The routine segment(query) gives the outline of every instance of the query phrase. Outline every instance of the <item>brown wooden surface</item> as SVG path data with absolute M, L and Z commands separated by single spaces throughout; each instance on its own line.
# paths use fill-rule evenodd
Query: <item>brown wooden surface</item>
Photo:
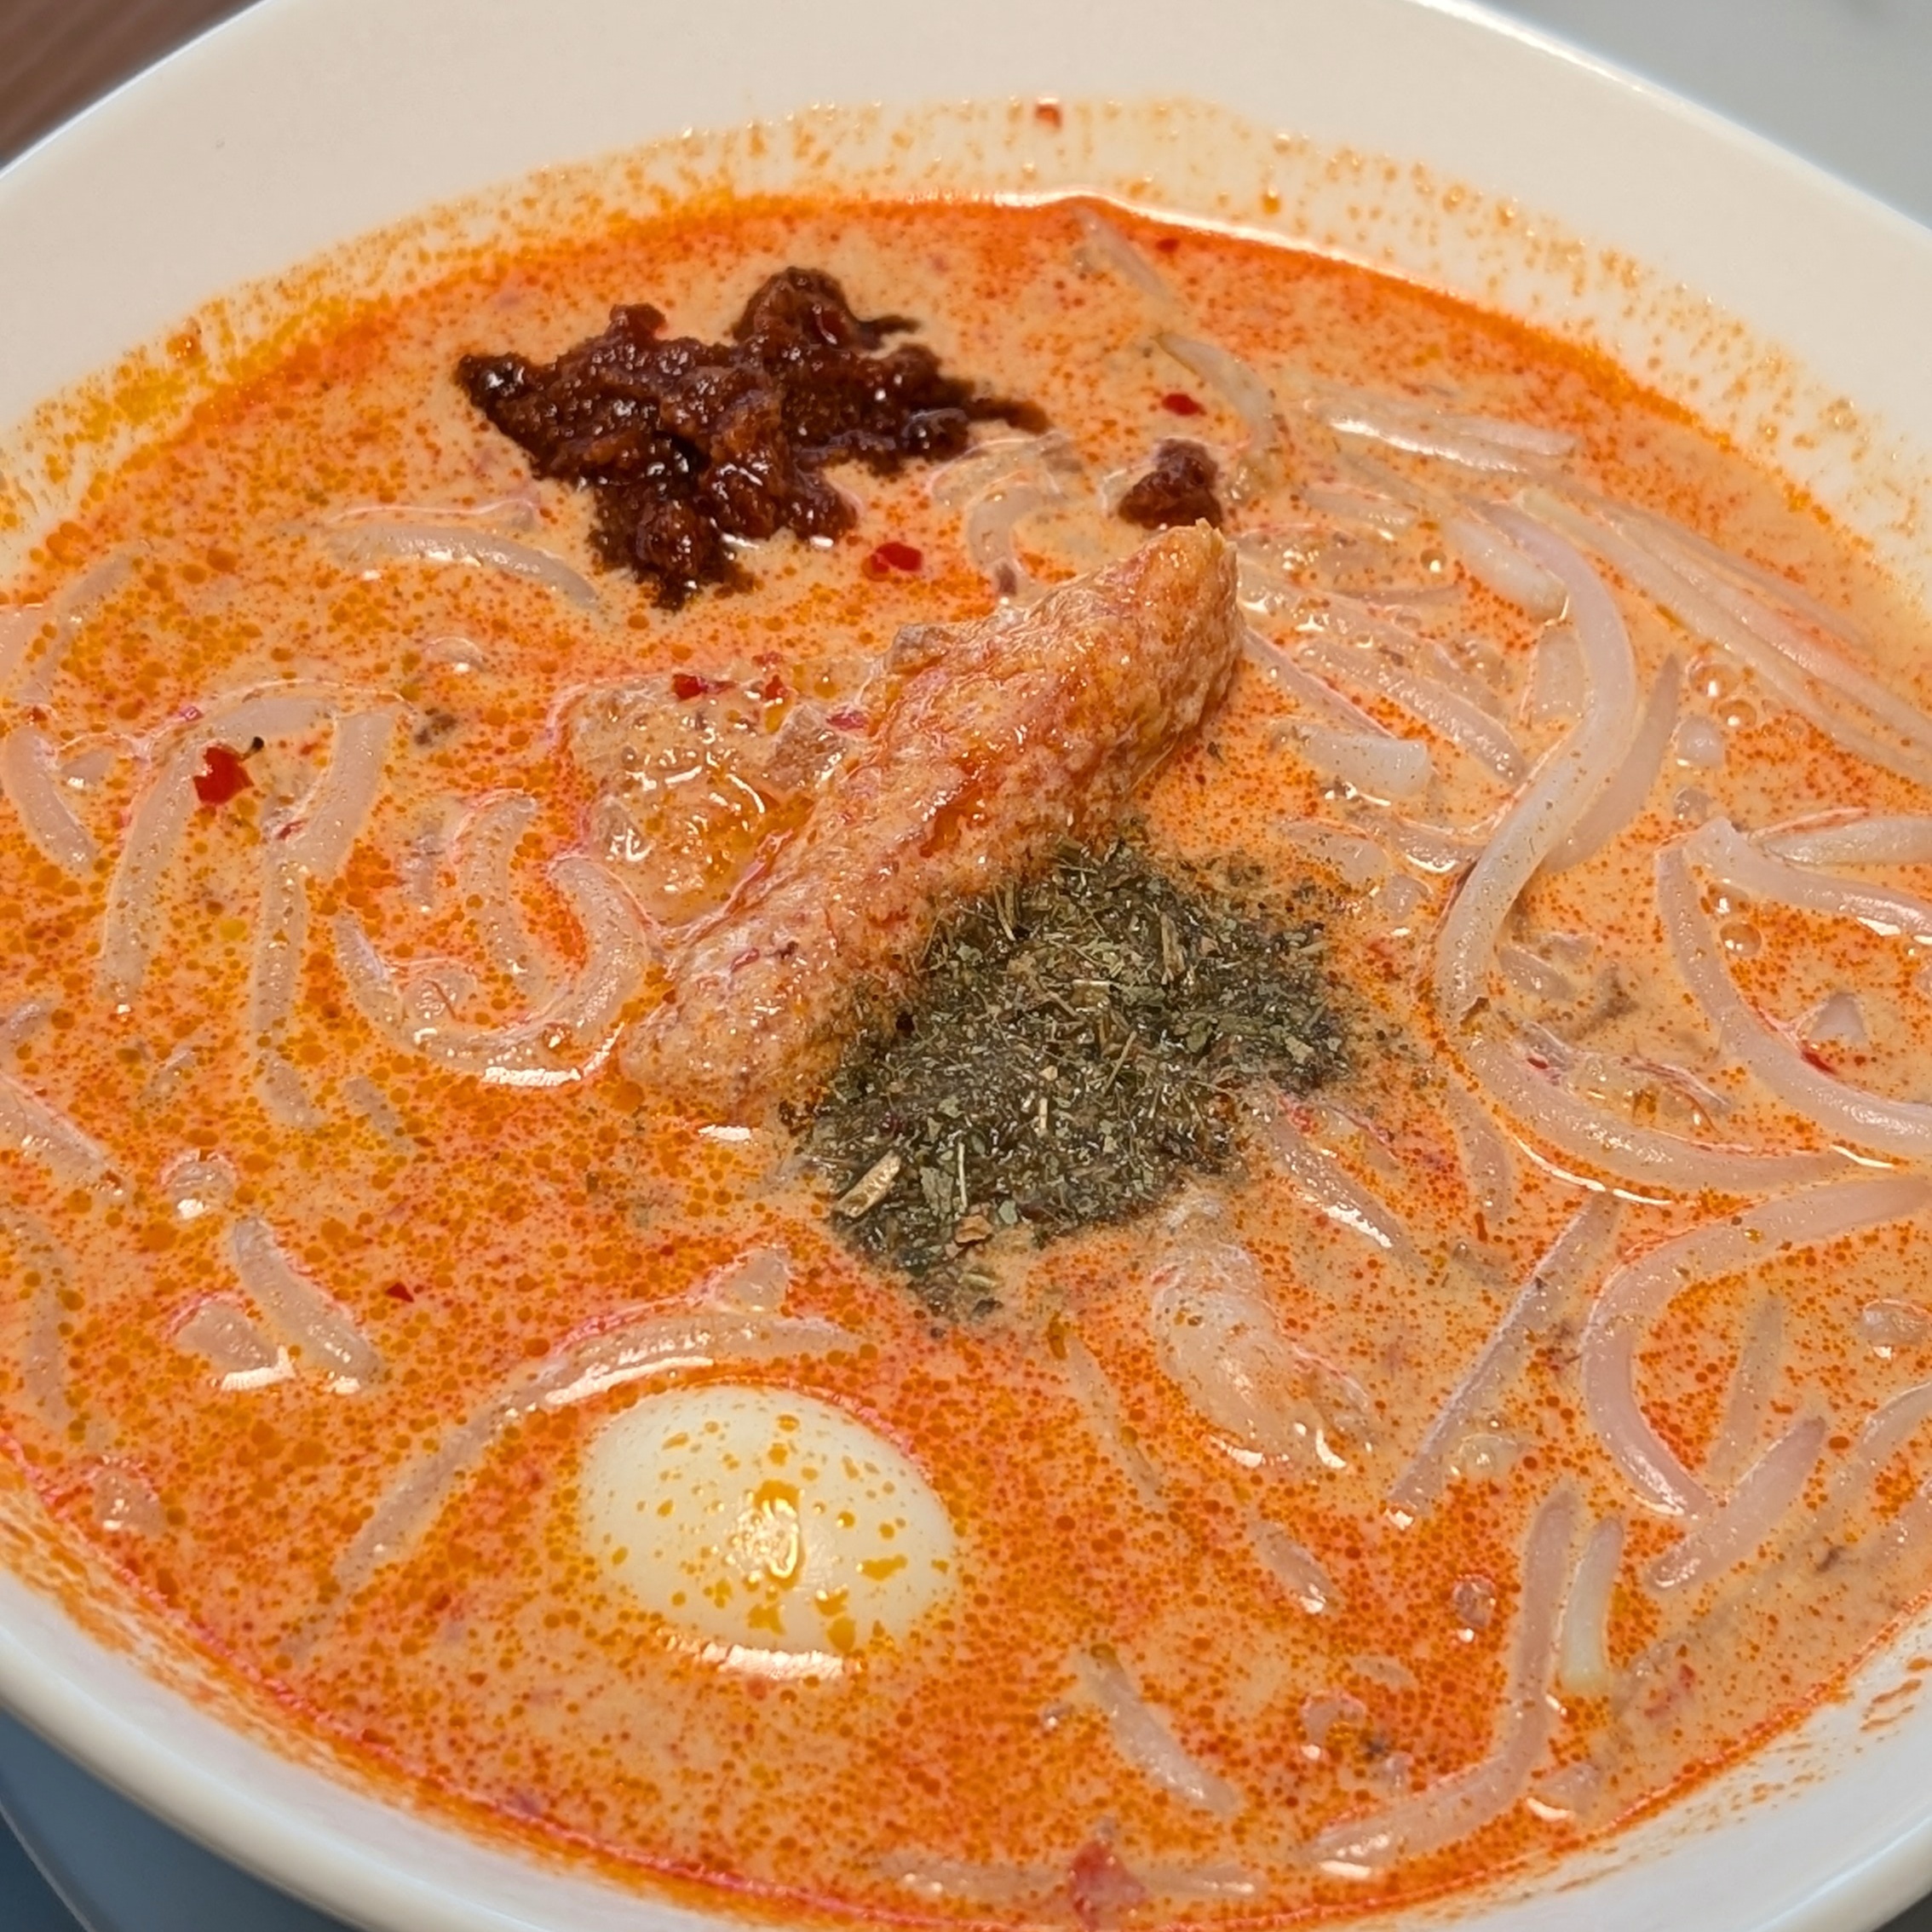
M 239 10 L 243 0 L 0 0 L 0 164 L 90 101 L 220 19 Z

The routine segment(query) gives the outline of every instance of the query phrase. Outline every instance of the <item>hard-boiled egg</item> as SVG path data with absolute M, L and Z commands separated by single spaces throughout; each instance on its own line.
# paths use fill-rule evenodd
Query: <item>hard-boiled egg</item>
M 920 1470 L 879 1434 L 831 1403 L 780 1389 L 711 1383 L 648 1394 L 606 1423 L 587 1451 L 579 1483 L 582 1533 L 607 1573 L 719 1661 L 787 1676 L 839 1670 L 848 1659 L 904 1641 L 923 1613 L 953 1587 L 957 1538 L 945 1508 Z

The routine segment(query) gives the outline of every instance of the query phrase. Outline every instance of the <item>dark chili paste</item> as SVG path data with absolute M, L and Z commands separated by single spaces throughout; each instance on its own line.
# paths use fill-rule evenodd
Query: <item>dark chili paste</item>
M 676 607 L 700 586 L 738 579 L 727 539 L 762 539 L 786 529 L 802 538 L 837 538 L 854 525 L 854 508 L 821 474 L 831 463 L 854 459 L 889 474 L 909 459 L 942 460 L 964 450 L 973 422 L 996 418 L 1034 433 L 1046 427 L 1044 414 L 1030 403 L 979 395 L 971 382 L 946 374 L 929 348 L 906 342 L 878 354 L 886 337 L 917 327 L 903 316 L 857 317 L 837 282 L 824 272 L 791 267 L 769 278 L 752 295 L 724 343 L 661 336 L 665 316 L 648 303 L 614 308 L 609 327 L 543 365 L 515 353 L 463 357 L 457 375 L 470 401 L 529 454 L 536 474 L 588 486 L 596 493 L 595 546 L 604 563 L 632 569 L 666 607 Z
M 1213 458 L 1200 444 L 1188 440 L 1167 439 L 1156 445 L 1150 469 L 1130 488 L 1117 506 L 1117 512 L 1124 520 L 1144 528 L 1157 529 L 1204 521 L 1219 528 L 1223 516 L 1216 493 L 1219 475 Z
M 198 798 L 204 807 L 216 808 L 227 803 L 252 786 L 253 782 L 244 760 L 244 755 L 216 743 L 203 750 L 203 769 L 193 775 L 193 785 Z

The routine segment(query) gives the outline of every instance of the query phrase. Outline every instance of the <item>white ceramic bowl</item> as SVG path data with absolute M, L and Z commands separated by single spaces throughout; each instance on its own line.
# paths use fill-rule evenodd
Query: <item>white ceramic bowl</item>
M 706 0 L 692 10 L 654 0 L 267 0 L 56 134 L 0 178 L 0 426 L 217 295 L 413 210 L 527 173 L 696 129 L 725 129 L 823 104 L 885 109 L 841 123 L 840 165 L 929 186 L 1033 189 L 1078 182 L 1282 228 L 1594 341 L 1788 469 L 1922 588 L 1932 576 L 1932 543 L 1920 534 L 1932 451 L 1931 236 L 1749 135 L 1471 9 L 1383 0 L 988 0 L 942 17 L 884 0 Z M 122 1624 L 109 1594 L 43 1561 L 19 1479 L 0 1475 L 0 1699 L 101 1775 L 232 1858 L 354 1922 L 404 1932 L 693 1927 L 713 1923 L 476 1843 L 333 1777 L 211 1673 Z M 1542 1877 L 1415 1912 L 1404 1924 L 1479 1920 L 1494 1932 L 1693 1926 L 1704 1932 L 1865 1932 L 1932 1885 L 1932 1709 L 1876 1729 L 1865 1716 L 1925 1635 L 1910 1631 L 1799 1734 L 1654 1821 Z M 783 138 L 736 164 L 781 181 L 796 164 Z M 1006 104 L 1045 95 L 1070 103 L 1062 135 Z M 23 481 L 13 439 L 0 436 L 0 484 Z M 976 112 L 906 116 L 940 99 L 991 104 Z M 919 132 L 909 160 L 889 137 L 908 124 Z M 1181 96 L 1226 112 L 1147 107 Z M 33 520 L 55 503 L 32 483 Z

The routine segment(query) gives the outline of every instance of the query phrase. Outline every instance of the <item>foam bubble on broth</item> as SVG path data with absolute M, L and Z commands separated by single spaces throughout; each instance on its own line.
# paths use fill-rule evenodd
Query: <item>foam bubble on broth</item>
M 1423 290 L 1259 241 L 1071 206 L 756 204 L 703 207 L 464 261 L 404 302 L 321 317 L 102 486 L 4 595 L 0 840 L 0 1414 L 47 1507 L 118 1570 L 132 1599 L 414 1800 L 620 1877 L 710 1885 L 787 1921 L 887 1913 L 1106 1924 L 1231 1913 L 1275 1922 L 1419 1897 L 1559 1854 L 1799 1719 L 1932 1585 L 1921 1072 L 1932 1043 L 1920 951 L 1932 770 L 1923 623 L 1807 505 L 1603 364 Z M 1126 1222 L 1036 1244 L 1020 1202 L 978 1201 L 969 1094 L 883 1178 L 840 1177 L 854 1214 L 898 1184 L 929 1188 L 991 1310 L 948 1320 L 842 1239 L 783 1120 L 687 1114 L 624 1078 L 624 1046 L 674 987 L 678 958 L 873 741 L 902 626 L 1026 621 L 1055 584 L 1119 562 L 1142 538 L 1112 512 L 1182 417 L 1221 478 L 1246 653 L 1228 693 L 1133 797 L 1135 849 L 1186 872 L 1239 859 L 1272 891 L 1305 892 L 1353 1028 L 1348 1076 L 1311 1093 L 1231 1093 L 1241 1157 Z M 788 262 L 836 273 L 863 312 L 910 314 L 942 363 L 1042 408 L 1047 434 L 988 440 L 939 477 L 832 469 L 856 516 L 848 541 L 758 545 L 742 592 L 669 611 L 595 562 L 584 497 L 539 482 L 457 389 L 458 358 L 506 345 L 548 360 L 643 300 L 708 341 Z M 843 1446 L 894 1515 L 894 1550 L 837 1544 Z M 762 1475 L 787 1417 L 819 1444 L 812 1481 Z M 1073 971 L 1040 994 L 1102 1023 Z M 1016 1119 L 1053 1131 L 1046 1072 Z

